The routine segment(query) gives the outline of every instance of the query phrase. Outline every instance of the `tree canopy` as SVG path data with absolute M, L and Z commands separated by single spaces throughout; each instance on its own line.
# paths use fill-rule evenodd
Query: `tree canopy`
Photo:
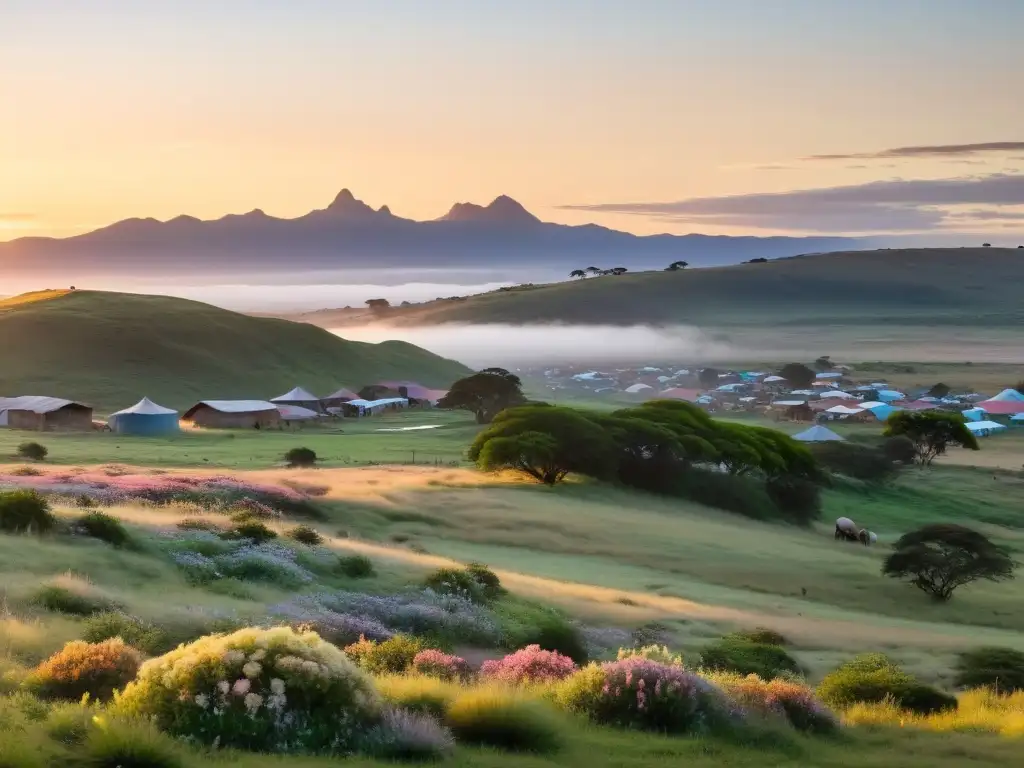
M 816 372 L 809 367 L 801 363 L 795 362 L 784 365 L 780 370 L 778 375 L 785 379 L 791 386 L 797 389 L 805 389 L 811 386 L 816 378 Z
M 911 583 L 938 601 L 948 601 L 956 588 L 980 579 L 999 581 L 1013 578 L 1016 564 L 1007 551 L 995 544 L 982 534 L 960 525 L 948 523 L 928 525 L 901 537 L 883 563 L 882 573 L 890 577 L 909 579 Z
M 966 426 L 963 417 L 959 414 L 936 411 L 908 411 L 904 410 L 889 415 L 884 433 L 886 437 L 904 436 L 913 441 L 917 463 L 923 466 L 930 465 L 936 457 L 945 454 L 949 445 L 958 445 L 969 450 L 979 450 L 977 439 Z
M 507 408 L 524 404 L 526 399 L 521 390 L 521 379 L 503 368 L 488 368 L 456 381 L 446 395 L 438 401 L 437 408 L 467 410 L 473 412 L 478 424 L 490 423 L 499 413 Z
M 679 271 L 684 269 L 689 266 L 688 262 L 679 260 L 680 261 L 675 261 L 668 265 L 665 269 L 665 271 Z

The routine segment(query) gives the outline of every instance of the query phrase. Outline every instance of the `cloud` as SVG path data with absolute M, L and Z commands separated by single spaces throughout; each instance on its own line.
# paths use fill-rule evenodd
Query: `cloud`
M 966 219 L 972 221 L 1004 221 L 1009 222 L 1020 221 L 1024 221 L 1024 210 L 970 210 L 970 211 L 950 213 L 946 215 L 948 219 Z
M 31 221 L 36 218 L 35 214 L 14 212 L 10 213 L 6 213 L 0 212 L 0 223 L 22 223 Z
M 1024 205 L 1024 175 L 992 174 L 988 175 L 930 180 L 893 179 L 846 186 L 715 197 L 692 198 L 673 202 L 632 202 L 561 206 L 565 209 L 605 213 L 629 214 L 692 224 L 830 233 L 847 232 L 853 233 L 919 231 L 940 228 L 951 219 L 949 207 L 971 205 L 992 207 Z
M 902 147 L 864 153 L 810 155 L 801 159 L 811 161 L 895 159 L 966 156 L 984 153 L 1003 153 L 1024 150 L 1024 141 L 1011 141 L 967 144 L 930 145 Z

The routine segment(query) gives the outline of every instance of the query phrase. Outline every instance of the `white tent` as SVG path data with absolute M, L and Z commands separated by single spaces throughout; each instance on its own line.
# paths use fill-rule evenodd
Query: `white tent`
M 635 394 L 639 393 L 643 391 L 654 389 L 651 386 L 643 383 L 637 383 L 628 387 L 624 390 L 626 393 Z
M 827 409 L 824 412 L 844 416 L 853 415 L 863 413 L 865 409 L 859 408 L 854 408 L 842 405 L 837 405 Z
M 803 442 L 822 442 L 845 441 L 842 437 L 823 426 L 816 425 L 792 437 L 794 439 Z
M 151 401 L 148 397 L 145 397 L 135 405 L 112 414 L 111 418 L 119 416 L 131 414 L 144 415 L 168 415 L 179 413 L 175 410 L 161 406 Z
M 282 420 L 289 421 L 306 421 L 320 418 L 321 414 L 301 406 L 285 404 L 279 404 L 276 409 L 280 412 Z
M 827 399 L 835 399 L 854 400 L 858 399 L 854 395 L 841 391 L 837 391 L 833 392 L 827 392 Z
M 976 422 L 969 422 L 964 425 L 976 436 L 987 436 L 997 432 L 1002 431 L 1007 429 L 1006 425 L 991 421 L 980 421 Z
M 782 381 L 785 381 L 784 377 L 776 375 L 772 375 L 767 377 L 763 380 L 765 384 L 766 383 L 774 383 Z
M 873 410 L 873 409 L 886 406 L 888 404 L 878 401 L 871 401 L 867 402 L 862 402 L 858 404 L 860 408 L 864 409 Z
M 1024 402 L 1024 395 L 1014 389 L 1006 389 L 989 399 L 989 401 L 1002 402 Z
M 319 402 L 319 397 L 300 387 L 296 387 L 287 393 L 271 399 L 271 402 L 278 403 L 306 403 Z

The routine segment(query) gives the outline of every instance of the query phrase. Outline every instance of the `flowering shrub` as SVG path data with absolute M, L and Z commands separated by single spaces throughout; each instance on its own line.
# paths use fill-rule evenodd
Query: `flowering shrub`
M 137 678 L 114 700 L 116 713 L 154 718 L 158 726 L 169 733 L 209 745 L 275 752 L 300 752 L 342 754 L 352 751 L 366 732 L 379 719 L 381 702 L 370 680 L 342 652 L 313 633 L 297 633 L 286 626 L 267 630 L 250 628 L 227 635 L 211 635 L 143 664 Z
M 839 721 L 835 714 L 817 699 L 811 689 L 799 683 L 778 679 L 766 682 L 755 675 L 744 676 L 726 673 L 712 675 L 710 679 L 722 688 L 729 697 L 745 708 L 764 715 L 784 718 L 797 730 L 816 733 L 831 733 L 839 727 Z
M 716 686 L 692 672 L 639 657 L 601 664 L 591 664 L 563 682 L 556 694 L 558 701 L 569 710 L 586 715 L 595 722 L 672 733 L 700 733 L 742 718 L 742 710 L 732 705 Z
M 727 636 L 703 648 L 700 659 L 701 668 L 722 672 L 731 672 L 742 675 L 756 674 L 763 679 L 768 680 L 787 674 L 800 674 L 799 663 L 780 646 L 753 642 L 737 636 Z
M 654 644 L 636 648 L 619 648 L 617 655 L 617 659 L 621 661 L 628 658 L 641 658 L 670 666 L 683 667 L 684 661 L 681 654 L 673 654 L 666 646 Z
M 83 639 L 92 643 L 98 643 L 108 639 L 119 638 L 129 645 L 148 654 L 156 653 L 167 645 L 167 638 L 164 632 L 159 628 L 137 617 L 116 611 L 108 611 L 91 616 L 85 621 Z
M 364 750 L 375 757 L 391 760 L 436 760 L 450 755 L 455 746 L 455 741 L 450 731 L 442 726 L 430 716 L 399 709 L 387 709 L 379 722 L 369 733 L 364 742 Z
M 126 645 L 119 637 L 94 644 L 81 641 L 70 642 L 61 650 L 40 664 L 25 680 L 25 686 L 41 697 L 77 700 L 86 694 L 96 699 L 109 699 L 115 689 L 121 688 L 135 677 L 141 663 L 141 656 L 136 650 Z
M 286 546 L 268 542 L 244 547 L 212 559 L 220 575 L 236 577 L 244 580 L 273 582 L 282 586 L 297 586 L 314 581 L 314 575 L 296 562 L 296 554 Z
M 903 709 L 925 715 L 957 708 L 957 698 L 922 683 L 881 654 L 863 654 L 844 664 L 824 677 L 816 691 L 821 700 L 837 708 L 844 708 L 856 703 L 875 703 L 890 699 Z
M 564 679 L 576 671 L 577 666 L 570 658 L 556 652 L 543 650 L 537 645 L 531 645 L 506 656 L 500 660 L 489 660 L 484 662 L 480 670 L 480 676 L 510 684 L 541 683 L 551 682 Z
M 421 674 L 446 680 L 459 680 L 469 678 L 472 674 L 472 670 L 468 662 L 463 658 L 455 655 L 451 655 L 435 649 L 429 649 L 418 652 L 412 660 L 412 669 Z
M 409 669 L 418 653 L 424 649 L 424 643 L 417 638 L 404 635 L 395 635 L 385 641 L 378 642 L 361 637 L 359 641 L 348 646 L 344 650 L 347 656 L 362 668 L 375 675 L 403 673 Z

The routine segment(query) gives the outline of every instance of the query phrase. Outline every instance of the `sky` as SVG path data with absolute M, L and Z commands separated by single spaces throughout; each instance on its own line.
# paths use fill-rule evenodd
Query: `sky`
M 634 232 L 760 234 L 978 233 L 1015 242 L 1024 237 L 1024 3 L 1017 0 L 438 0 L 153 0 L 0 0 L 0 241 L 28 235 L 68 236 L 130 217 L 219 216 L 258 208 L 288 218 L 327 205 L 342 186 L 400 216 L 421 219 L 439 217 L 456 201 L 485 203 L 501 193 L 514 197 L 543 219 L 571 224 L 594 222 Z

